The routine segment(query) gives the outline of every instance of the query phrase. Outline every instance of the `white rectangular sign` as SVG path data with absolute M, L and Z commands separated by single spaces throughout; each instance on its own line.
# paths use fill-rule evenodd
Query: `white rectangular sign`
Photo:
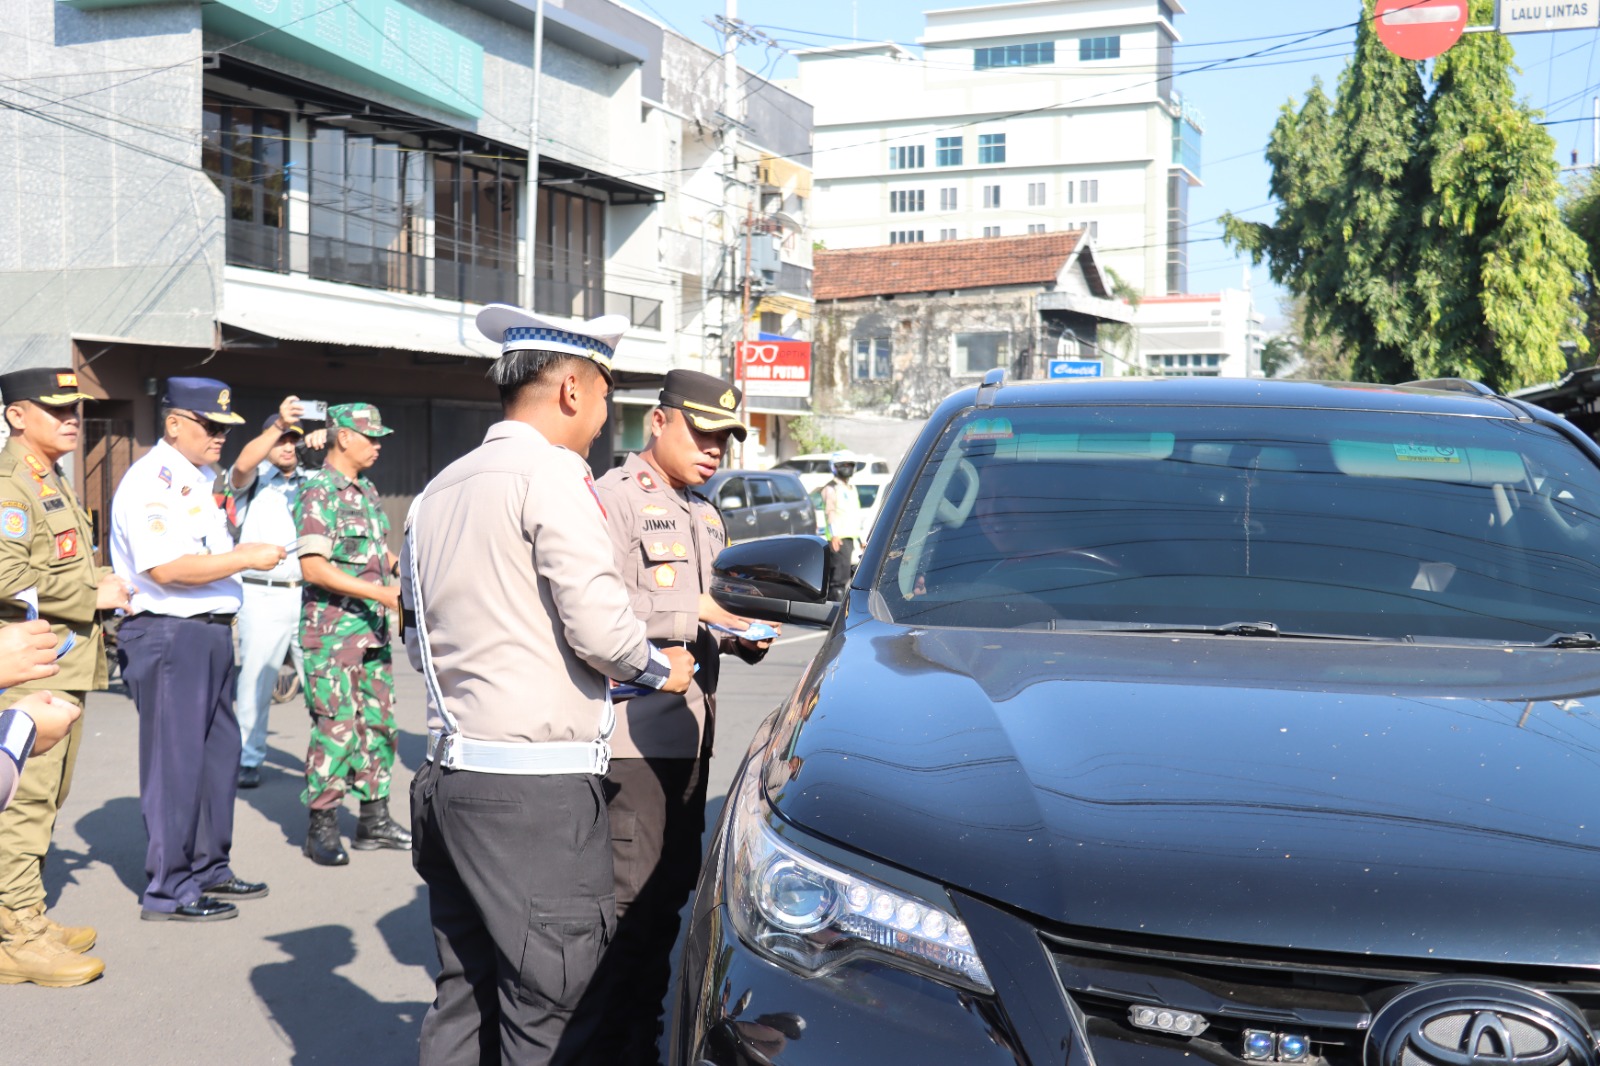
M 1499 0 L 1498 29 L 1503 34 L 1579 29 L 1600 29 L 1600 0 Z

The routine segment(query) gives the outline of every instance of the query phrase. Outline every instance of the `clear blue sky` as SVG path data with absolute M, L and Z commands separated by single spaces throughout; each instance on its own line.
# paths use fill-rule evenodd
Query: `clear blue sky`
M 1205 115 L 1203 186 L 1191 195 L 1190 285 L 1193 292 L 1240 286 L 1245 264 L 1217 240 L 1221 228 L 1211 221 L 1226 210 L 1262 220 L 1273 217 L 1267 191 L 1269 172 L 1260 154 L 1283 102 L 1299 98 L 1319 74 L 1331 91 L 1353 49 L 1355 30 L 1348 27 L 1362 15 L 1359 0 L 1182 0 L 1190 12 L 1176 21 L 1184 40 L 1177 53 L 1179 90 Z M 923 10 L 978 2 L 916 2 L 908 0 L 739 0 L 738 16 L 793 49 L 835 43 L 852 36 L 913 43 L 923 30 Z M 1600 89 L 1600 34 L 1590 30 L 1516 36 L 1521 92 L 1527 102 L 1546 111 L 1546 120 L 1574 119 L 1593 114 L 1593 98 Z M 724 10 L 718 0 L 625 0 L 704 44 L 721 47 L 706 20 Z M 1576 149 L 1582 164 L 1592 163 L 1592 122 L 1552 124 L 1559 161 L 1565 166 Z M 794 75 L 794 60 L 770 48 L 742 48 L 740 63 L 778 78 Z M 1258 305 L 1275 323 L 1278 296 L 1263 268 L 1253 273 Z M 1198 69 L 1231 58 L 1215 70 Z M 1270 48 L 1257 58 L 1241 58 Z

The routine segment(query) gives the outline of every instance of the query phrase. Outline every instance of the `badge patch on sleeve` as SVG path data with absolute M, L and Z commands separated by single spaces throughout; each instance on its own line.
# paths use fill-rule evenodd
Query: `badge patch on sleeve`
M 655 568 L 653 572 L 655 583 L 662 588 L 673 588 L 676 581 L 676 572 L 673 566 L 668 563 Z
M 9 538 L 20 539 L 28 535 L 29 528 L 29 513 L 24 505 L 10 500 L 0 504 L 0 532 Z
M 601 512 L 603 517 L 608 519 L 608 514 L 599 496 L 591 476 L 585 475 L 584 481 Z
M 66 559 L 74 557 L 78 554 L 79 538 L 77 529 L 73 529 L 55 535 L 55 550 L 57 559 Z

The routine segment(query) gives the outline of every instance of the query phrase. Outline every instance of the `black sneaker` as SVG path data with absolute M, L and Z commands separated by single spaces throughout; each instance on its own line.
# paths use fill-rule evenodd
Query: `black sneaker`
M 240 766 L 237 775 L 237 788 L 246 789 L 256 788 L 260 786 L 262 778 L 259 766 Z

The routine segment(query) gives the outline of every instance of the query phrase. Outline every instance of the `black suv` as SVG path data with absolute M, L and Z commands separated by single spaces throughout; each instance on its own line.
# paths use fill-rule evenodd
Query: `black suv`
M 1224 380 L 1114 380 L 1005 386 L 997 373 L 936 411 L 890 490 L 875 536 L 842 605 L 822 604 L 823 550 L 817 538 L 785 537 L 727 549 L 713 593 L 735 611 L 833 627 L 797 689 L 759 731 L 728 798 L 708 857 L 683 956 L 674 1063 L 959 1063 L 1172 1066 L 1314 1063 L 1320 1066 L 1594 1066 L 1600 1005 L 1600 536 L 1600 448 L 1555 415 L 1485 391 Z

